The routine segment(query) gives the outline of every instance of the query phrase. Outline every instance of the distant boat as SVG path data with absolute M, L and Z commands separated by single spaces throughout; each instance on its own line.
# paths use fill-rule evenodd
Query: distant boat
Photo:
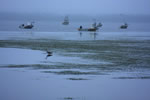
M 28 22 L 25 26 L 25 24 L 20 25 L 19 28 L 22 29 L 32 29 L 34 27 L 33 24 L 35 22 Z
M 69 23 L 69 19 L 67 15 L 64 19 L 64 22 L 61 24 L 65 25 L 68 25 Z
M 78 31 L 95 31 L 99 28 L 95 27 L 87 28 L 82 28 L 82 27 L 81 25 L 79 29 L 78 27 Z
M 121 18 L 122 18 L 123 22 L 125 22 L 124 24 L 120 26 L 120 29 L 127 29 L 128 28 L 128 24 L 127 24 L 125 19 L 125 15 L 124 14 L 120 14 Z
M 100 27 L 98 23 L 98 26 L 95 20 L 94 22 L 90 28 L 82 28 L 82 27 L 81 25 L 78 29 L 78 31 L 97 31 L 99 28 Z M 101 23 L 101 25 L 102 25 L 102 24 Z
M 121 28 L 119 29 L 127 29 L 128 28 L 128 24 L 126 23 L 125 23 L 119 27 Z

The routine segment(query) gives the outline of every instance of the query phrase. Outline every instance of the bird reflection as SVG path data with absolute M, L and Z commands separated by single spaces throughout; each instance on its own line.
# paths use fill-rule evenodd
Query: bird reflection
M 48 51 L 46 51 L 46 55 L 47 54 L 45 59 L 46 59 L 51 56 L 52 56 L 52 52 Z

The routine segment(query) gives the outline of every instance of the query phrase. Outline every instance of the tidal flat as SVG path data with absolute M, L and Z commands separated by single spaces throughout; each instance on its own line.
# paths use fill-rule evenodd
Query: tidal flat
M 4 100 L 11 100 L 12 97 L 15 100 L 28 100 L 68 100 L 107 100 L 114 100 L 118 99 L 125 100 L 142 100 L 140 99 L 149 100 L 150 96 L 148 94 L 150 90 L 149 83 L 150 85 L 150 40 L 134 40 L 130 39 L 106 40 L 63 40 L 40 38 L 37 39 L 32 38 L 28 39 L 10 39 L 0 40 L 0 81 L 1 79 L 0 88 L 0 98 Z M 52 56 L 47 56 L 47 51 L 52 51 Z M 6 96 L 9 95 L 10 97 Z

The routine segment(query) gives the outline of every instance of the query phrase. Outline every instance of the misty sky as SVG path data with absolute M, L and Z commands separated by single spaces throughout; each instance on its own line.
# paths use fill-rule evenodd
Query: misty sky
M 0 12 L 10 12 L 14 13 L 19 12 L 23 13 L 27 12 L 32 13 L 48 13 L 65 14 L 104 14 L 121 14 L 119 13 L 126 14 L 150 14 L 150 0 L 0 0 Z

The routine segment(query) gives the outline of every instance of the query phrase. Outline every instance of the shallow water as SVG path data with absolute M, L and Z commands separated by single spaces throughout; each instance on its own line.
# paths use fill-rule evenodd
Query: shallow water
M 141 24 L 131 24 L 127 30 L 121 30 L 117 28 L 119 24 L 109 23 L 105 23 L 103 28 L 96 32 L 79 32 L 75 29 L 82 23 L 75 23 L 68 26 L 63 26 L 57 22 L 53 25 L 48 23 L 43 22 L 39 23 L 35 29 L 31 30 L 19 30 L 17 26 L 19 23 L 13 22 L 9 22 L 9 28 L 7 23 L 2 27 L 0 29 L 0 93 L 0 99 L 5 100 L 50 100 L 101 100 L 99 99 L 106 100 L 149 100 L 150 97 L 148 93 L 150 92 L 150 73 L 150 32 L 148 27 L 139 27 L 142 25 L 146 25 L 149 23 Z M 47 56 L 47 50 L 52 52 L 52 56 Z M 85 23 L 85 27 L 88 27 L 89 22 Z M 55 25 L 59 28 L 54 28 Z M 115 28 L 111 26 L 114 24 Z
M 119 32 L 103 32 L 99 31 L 95 32 L 39 32 L 31 30 L 29 30 L 24 32 L 14 31 L 0 31 L 0 36 L 1 34 L 0 40 L 7 40 L 5 39 L 9 40 L 20 39 L 20 40 L 25 39 L 47 39 L 64 40 L 83 40 L 81 41 L 88 40 L 150 40 L 150 32 L 125 32 L 127 31 Z
M 18 100 L 20 99 L 25 100 L 29 99 L 30 100 L 42 100 L 40 99 L 49 100 L 65 100 L 65 98 L 72 98 L 76 100 L 90 100 L 92 99 L 97 100 L 101 99 L 106 100 L 113 100 L 117 99 L 126 100 L 139 100 L 143 99 L 145 100 L 149 100 L 149 96 L 150 86 L 149 88 L 150 81 L 148 80 L 139 80 L 135 79 L 131 80 L 118 80 L 110 79 L 104 76 L 89 76 L 87 77 L 93 80 L 86 80 L 78 81 L 66 80 L 66 78 L 71 77 L 75 77 L 73 76 L 63 76 L 57 75 L 43 74 L 38 71 L 33 70 L 17 69 L 1 69 L 0 72 L 0 77 L 1 81 L 0 86 L 1 86 L 0 95 L 1 99 L 8 100 Z M 86 76 L 81 76 L 84 77 Z
M 47 58 L 47 54 L 46 51 L 32 50 L 26 49 L 10 48 L 0 48 L 0 57 L 1 55 L 0 62 L 1 60 L 0 65 L 21 65 L 38 64 L 47 64 L 45 63 L 53 65 L 54 64 L 63 63 L 80 64 L 93 64 L 108 63 L 106 62 L 97 62 L 93 60 L 90 61 L 90 60 L 83 59 L 79 57 L 69 57 L 68 55 L 68 57 L 53 53 L 52 56 L 48 57 Z

